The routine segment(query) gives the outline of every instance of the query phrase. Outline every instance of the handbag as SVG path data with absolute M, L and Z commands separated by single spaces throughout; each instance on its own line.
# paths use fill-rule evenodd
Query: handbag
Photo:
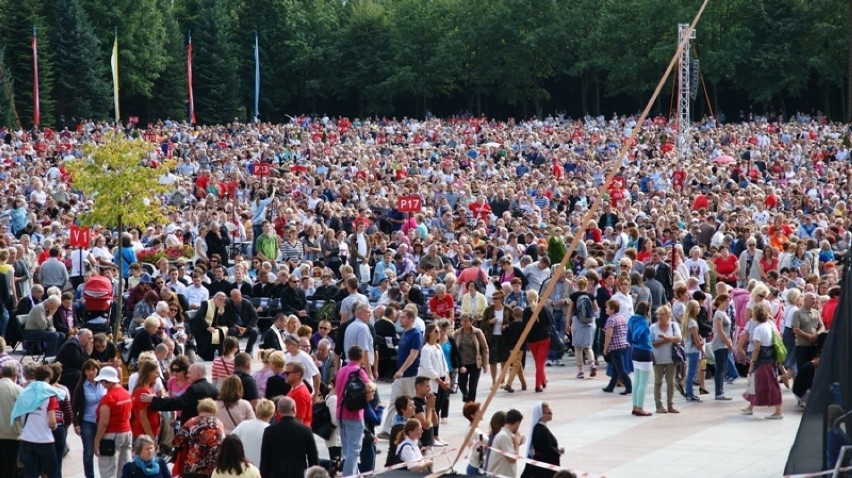
M 747 380 L 747 385 L 745 393 L 747 395 L 755 395 L 755 384 L 754 373 L 748 375 Z
M 116 450 L 116 446 L 115 439 L 108 439 L 104 438 L 100 440 L 99 447 L 99 456 L 111 457 L 115 455 Z
M 672 343 L 671 357 L 674 364 L 683 363 L 686 361 L 686 355 L 684 346 L 680 343 Z

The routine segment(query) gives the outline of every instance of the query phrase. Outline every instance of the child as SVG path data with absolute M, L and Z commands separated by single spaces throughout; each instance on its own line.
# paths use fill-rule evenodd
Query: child
M 512 311 L 512 320 L 504 334 L 505 346 L 510 351 L 514 349 L 518 342 L 523 331 L 524 327 L 522 320 L 523 316 L 523 308 L 519 307 L 515 307 Z M 514 363 L 510 363 L 510 368 L 503 389 L 510 393 L 514 392 L 512 385 L 516 376 L 520 381 L 522 391 L 527 389 L 526 381 L 523 372 L 525 364 L 526 348 L 525 342 L 521 347 L 519 357 Z
M 223 355 L 214 361 L 212 367 L 212 378 L 213 384 L 219 387 L 224 378 L 234 373 L 234 358 L 237 352 L 239 352 L 239 341 L 234 337 L 228 337 L 224 340 L 223 347 Z

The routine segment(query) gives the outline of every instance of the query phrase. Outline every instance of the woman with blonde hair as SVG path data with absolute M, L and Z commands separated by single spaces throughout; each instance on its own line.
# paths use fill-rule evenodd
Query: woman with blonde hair
M 217 409 L 216 402 L 210 398 L 206 398 L 199 401 L 197 407 L 198 415 L 188 420 L 175 435 L 174 446 L 178 453 L 178 457 L 175 466 L 175 475 L 187 476 L 191 474 L 210 476 L 216 466 L 220 447 L 225 435 L 223 423 L 216 417 Z
M 701 305 L 696 300 L 691 300 L 686 303 L 686 307 L 683 315 L 680 321 L 681 332 L 684 343 L 687 361 L 687 370 L 685 380 L 685 394 L 688 401 L 700 402 L 701 400 L 694 393 L 694 381 L 698 372 L 699 360 L 703 357 L 704 351 L 704 342 L 698 331 L 697 319 Z
M 577 291 L 570 295 L 570 302 L 568 310 L 568 317 L 571 317 L 571 332 L 572 342 L 575 352 L 575 360 L 578 371 L 577 378 L 584 379 L 585 360 L 587 357 L 591 368 L 591 377 L 596 376 L 597 369 L 595 363 L 595 358 L 592 349 L 597 328 L 595 320 L 595 304 L 592 292 L 595 285 L 585 277 L 580 277 L 577 281 Z
M 552 329 L 553 320 L 550 312 L 547 307 L 542 307 L 526 339 L 527 345 L 533 357 L 535 365 L 535 392 L 542 392 L 547 385 L 547 379 L 545 371 L 545 366 L 547 355 L 550 349 L 550 333 Z M 523 317 L 524 329 L 532 318 L 533 314 L 539 300 L 539 296 L 537 292 L 533 290 L 529 290 L 525 292 L 528 305 L 523 312 Z

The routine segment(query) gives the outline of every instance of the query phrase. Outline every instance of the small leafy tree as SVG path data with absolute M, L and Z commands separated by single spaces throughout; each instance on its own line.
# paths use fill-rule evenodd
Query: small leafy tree
M 151 222 L 165 218 L 165 204 L 161 204 L 160 198 L 170 187 L 159 183 L 162 169 L 154 169 L 142 162 L 153 149 L 153 145 L 141 139 L 128 139 L 118 130 L 106 134 L 100 143 L 85 146 L 83 158 L 66 163 L 72 178 L 74 188 L 93 200 L 93 207 L 81 217 L 82 224 L 99 224 L 122 232 L 125 227 L 142 227 Z M 117 306 L 118 313 L 113 328 L 114 338 L 118 337 L 124 282 L 120 279 Z M 122 270 L 122 254 L 118 254 L 119 261 L 117 265 L 120 275 Z M 159 167 L 168 169 L 172 165 L 167 162 Z
M 567 251 L 567 248 L 565 243 L 561 237 L 555 235 L 551 235 L 548 240 L 547 249 L 547 255 L 551 264 L 560 264 Z

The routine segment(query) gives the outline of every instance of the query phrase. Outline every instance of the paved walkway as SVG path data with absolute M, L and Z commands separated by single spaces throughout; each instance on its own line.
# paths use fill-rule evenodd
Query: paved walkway
M 745 405 L 740 397 L 747 383 L 743 378 L 727 388 L 729 396 L 736 397 L 733 401 L 719 402 L 710 399 L 701 403 L 688 403 L 679 397 L 674 401 L 681 414 L 654 415 L 646 418 L 631 416 L 631 397 L 602 393 L 605 377 L 581 380 L 575 379 L 575 367 L 548 367 L 549 384 L 544 393 L 517 390 L 513 395 L 499 390 L 480 429 L 487 429 L 487 420 L 494 411 L 516 408 L 528 418 L 537 400 L 548 401 L 556 413 L 550 427 L 566 452 L 562 461 L 563 466 L 591 476 L 603 475 L 610 478 L 675 477 L 684 476 L 747 477 L 754 478 L 782 476 L 787 455 L 795 437 L 801 415 L 791 392 L 783 388 L 785 420 L 764 420 L 770 409 L 758 409 L 754 416 L 741 416 L 738 411 Z M 441 436 L 453 449 L 460 444 L 467 430 L 467 421 L 461 416 L 460 395 L 451 395 L 449 424 L 441 426 Z M 63 478 L 83 478 L 81 441 L 72 431 L 67 439 L 71 450 L 63 463 Z M 491 377 L 485 374 L 480 383 L 479 400 L 484 402 Z M 449 466 L 451 453 L 436 457 L 436 467 Z M 653 409 L 652 382 L 647 392 L 646 409 Z M 385 463 L 387 443 L 379 443 L 382 453 L 376 461 Z M 379 384 L 379 392 L 387 397 L 391 385 Z M 467 462 L 463 460 L 453 468 L 463 473 Z M 528 357 L 527 378 L 532 376 L 532 359 Z M 321 456 L 325 455 L 324 442 L 317 440 Z M 526 420 L 522 426 L 522 433 L 529 433 Z

